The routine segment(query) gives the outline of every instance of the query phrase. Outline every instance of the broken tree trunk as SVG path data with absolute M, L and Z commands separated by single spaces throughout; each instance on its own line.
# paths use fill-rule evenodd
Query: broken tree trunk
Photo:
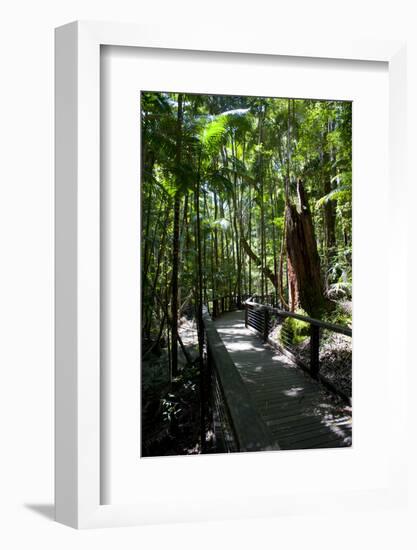
M 286 240 L 290 294 L 290 309 L 296 309 L 300 306 L 312 317 L 320 318 L 331 305 L 324 295 L 323 283 L 321 275 L 320 260 L 317 249 L 313 223 L 305 190 L 301 180 L 297 181 L 298 205 L 287 204 L 286 221 Z

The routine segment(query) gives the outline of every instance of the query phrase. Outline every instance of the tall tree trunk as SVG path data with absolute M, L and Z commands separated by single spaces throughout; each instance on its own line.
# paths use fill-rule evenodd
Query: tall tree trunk
M 284 216 L 284 226 L 283 233 L 281 239 L 280 255 L 279 264 L 278 288 L 279 296 L 279 300 L 282 307 L 286 309 L 289 308 L 285 295 L 284 276 L 283 278 L 284 266 L 284 257 L 286 248 L 285 244 L 286 240 L 286 213 Z
M 203 301 L 203 272 L 202 261 L 201 238 L 200 204 L 200 159 L 199 157 L 198 176 L 194 194 L 194 201 L 196 217 L 195 234 L 196 241 L 197 259 L 197 320 L 198 336 L 199 348 L 200 368 L 202 367 L 203 349 L 203 319 L 202 315 Z
M 204 303 L 208 304 L 208 300 L 207 285 L 209 273 L 208 275 L 207 269 L 204 269 L 203 276 L 203 291 Z M 208 239 L 204 238 L 203 251 L 203 264 L 205 267 L 208 266 L 207 255 Z M 205 217 L 205 219 L 209 219 L 208 213 L 207 198 L 207 193 L 203 191 L 203 214 Z
M 225 241 L 227 242 L 223 229 L 220 232 L 220 244 L 221 254 L 220 252 L 221 260 L 220 264 L 221 266 L 221 272 L 222 276 L 221 285 L 221 293 L 222 299 L 226 294 L 226 290 L 224 282 L 225 279 L 224 274 L 227 267 L 228 269 L 229 258 L 228 260 L 227 247 L 225 252 Z M 219 195 L 219 205 L 220 217 L 224 220 L 224 214 L 223 199 Z
M 275 200 L 271 186 L 270 187 L 271 214 L 272 220 L 272 238 L 273 260 L 274 269 L 275 289 L 275 294 L 274 301 L 276 306 L 278 306 L 279 289 L 278 280 L 278 271 L 277 250 L 276 231 L 276 227 L 274 222 L 275 216 L 275 207 L 274 209 Z
M 238 186 L 237 181 L 238 177 L 236 169 L 234 169 L 233 192 L 232 191 L 233 211 L 233 226 L 235 234 L 236 260 L 236 279 L 237 301 L 237 307 L 240 308 L 241 306 L 241 262 L 239 241 L 238 219 L 239 215 L 238 210 Z M 232 153 L 235 160 L 237 156 L 235 138 L 233 136 L 232 143 Z
M 231 229 L 231 240 L 230 244 L 232 265 L 233 267 L 233 274 L 236 275 L 237 273 L 237 264 L 236 251 L 235 253 L 236 248 L 235 244 L 236 242 L 237 236 L 234 224 L 231 203 L 230 199 L 228 197 L 227 202 L 229 217 L 229 221 Z M 232 278 L 230 275 L 230 300 L 232 300 L 233 293 L 235 293 L 237 284 L 237 279 L 236 276 L 233 282 L 234 287 L 232 283 Z
M 203 453 L 206 447 L 206 421 L 207 407 L 206 384 L 206 378 L 207 374 L 205 370 L 205 366 L 203 360 L 204 334 L 203 319 L 203 269 L 202 262 L 201 239 L 200 206 L 200 191 L 201 169 L 201 152 L 200 150 L 198 161 L 198 172 L 194 195 L 196 219 L 196 238 L 197 260 L 197 309 L 196 313 L 197 321 L 199 359 L 200 377 L 200 440 Z
M 264 301 L 265 291 L 267 285 L 265 275 L 266 260 L 265 239 L 265 223 L 264 200 L 264 191 L 263 168 L 263 157 L 261 149 L 263 133 L 262 131 L 263 113 L 261 108 L 258 119 L 258 175 L 260 199 L 260 247 L 261 271 L 261 300 Z
M 236 280 L 237 302 L 237 307 L 240 308 L 241 306 L 241 264 L 239 242 L 239 236 L 237 220 L 238 213 L 237 215 L 236 186 L 236 180 L 235 183 L 233 197 L 233 225 L 235 236 L 236 260 Z
M 251 248 L 252 228 L 252 209 L 251 188 L 249 184 L 249 212 L 248 235 L 248 240 L 249 248 Z M 249 255 L 248 268 L 248 272 L 249 270 L 248 277 L 248 292 L 251 297 L 252 295 L 252 259 Z
M 323 205 L 324 213 L 325 244 L 327 263 L 327 269 L 330 265 L 333 257 L 334 257 L 336 249 L 336 233 L 335 229 L 336 223 L 336 214 L 335 205 L 334 201 L 329 200 Z M 325 178 L 324 183 L 323 190 L 325 195 L 331 192 L 332 189 L 330 176 Z
M 179 176 L 182 152 L 182 133 L 183 111 L 183 95 L 178 93 L 178 105 L 176 135 L 176 183 L 177 187 L 175 195 L 174 206 L 173 248 L 172 265 L 172 292 L 171 315 L 171 331 L 172 335 L 171 350 L 172 357 L 171 364 L 171 370 L 172 376 L 178 375 L 178 283 L 179 261 L 179 240 L 180 218 L 180 205 L 181 197 L 179 189 Z
M 325 253 L 327 265 L 326 267 L 328 268 L 335 253 L 336 245 L 336 206 L 334 201 L 328 200 L 323 206 L 324 229 Z M 323 186 L 323 195 L 328 195 L 332 189 L 332 176 L 333 152 L 327 152 L 325 147 L 323 147 L 322 162 Z M 333 130 L 333 123 L 330 119 L 328 122 L 326 136 Z
M 219 296 L 218 289 L 219 260 L 218 253 L 218 232 L 217 225 L 215 225 L 214 234 L 214 256 L 215 274 L 213 280 L 213 290 L 215 301 L 213 307 L 215 316 L 219 315 L 218 306 L 218 300 Z M 213 193 L 214 207 L 214 218 L 216 222 L 218 218 L 218 207 L 217 196 L 216 192 Z
M 165 246 L 167 234 L 167 231 L 169 223 L 170 211 L 171 206 L 169 202 L 165 210 L 162 234 L 157 255 L 156 266 L 152 286 L 149 295 L 154 298 L 156 291 L 157 285 L 159 281 L 160 277 L 161 265 L 162 259 L 165 254 Z M 145 338 L 149 339 L 150 335 L 152 320 L 152 314 L 148 315 L 145 323 L 144 324 L 145 328 L 144 330 Z M 142 287 L 144 284 L 143 280 Z

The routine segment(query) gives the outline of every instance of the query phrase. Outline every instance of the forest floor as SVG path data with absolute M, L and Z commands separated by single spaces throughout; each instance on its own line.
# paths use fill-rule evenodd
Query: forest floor
M 198 356 L 198 344 L 196 324 L 194 320 L 183 317 L 179 325 L 179 334 L 193 363 L 189 365 L 180 347 L 178 355 L 179 363 L 179 374 L 171 383 L 169 377 L 169 356 L 167 348 L 159 349 L 159 355 L 151 354 L 142 364 L 142 456 L 162 456 L 186 454 L 197 454 L 201 452 L 200 437 L 200 405 L 199 382 L 200 373 L 196 360 Z
M 328 340 L 326 340 L 320 350 L 320 373 L 336 387 L 349 397 L 352 397 L 352 348 L 351 339 L 341 334 L 334 333 Z
M 349 397 L 352 395 L 352 339 L 342 334 L 332 333 L 323 338 L 321 343 L 319 356 L 320 362 L 320 373 L 339 390 Z M 310 341 L 308 336 L 305 340 L 297 344 L 292 344 L 290 351 L 305 364 L 309 366 L 310 358 Z M 271 339 L 282 345 L 280 342 L 280 325 L 270 334 Z

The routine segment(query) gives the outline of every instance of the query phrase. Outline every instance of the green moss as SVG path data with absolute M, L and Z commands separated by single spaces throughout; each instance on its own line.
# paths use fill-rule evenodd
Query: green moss
M 300 343 L 307 339 L 310 335 L 310 324 L 296 319 L 288 317 L 283 321 L 282 326 L 280 333 L 280 340 L 282 344 L 286 345 L 291 344 L 295 345 Z M 300 310 L 296 312 L 301 315 L 306 315 L 305 312 Z

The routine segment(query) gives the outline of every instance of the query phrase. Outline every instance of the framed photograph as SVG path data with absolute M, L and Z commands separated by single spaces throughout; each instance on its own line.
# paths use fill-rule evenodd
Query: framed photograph
M 115 24 L 75 22 L 56 29 L 56 520 L 77 528 L 208 519 L 252 517 L 325 510 L 330 500 L 345 510 L 401 505 L 405 498 L 404 448 L 406 357 L 397 344 L 405 337 L 405 316 L 392 316 L 399 276 L 405 273 L 401 211 L 405 142 L 405 45 L 387 41 L 327 43 L 251 37 L 239 32 L 180 36 L 167 29 Z M 376 279 L 373 269 L 386 254 L 397 269 L 381 269 Z M 371 319 L 385 319 L 383 329 Z

